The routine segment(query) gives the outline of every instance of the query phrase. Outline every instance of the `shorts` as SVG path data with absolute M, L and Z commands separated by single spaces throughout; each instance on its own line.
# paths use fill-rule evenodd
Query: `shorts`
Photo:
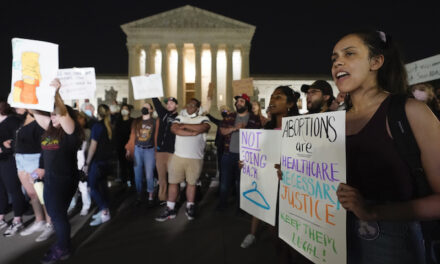
M 185 180 L 190 185 L 195 185 L 199 178 L 202 171 L 203 163 L 203 159 L 198 159 L 184 158 L 177 156 L 173 154 L 170 159 L 168 163 L 169 183 L 172 184 L 179 184 Z
M 40 153 L 30 154 L 24 154 L 16 153 L 15 156 L 17 171 L 24 171 L 28 173 L 31 173 L 38 168 L 39 168 L 39 165 Z

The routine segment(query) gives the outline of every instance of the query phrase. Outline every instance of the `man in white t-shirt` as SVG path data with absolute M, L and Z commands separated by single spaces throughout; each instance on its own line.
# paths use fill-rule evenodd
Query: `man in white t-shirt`
M 186 214 L 189 220 L 193 220 L 195 216 L 195 205 L 194 205 L 196 190 L 196 184 L 200 176 L 202 170 L 203 164 L 204 151 L 206 142 L 206 135 L 210 128 L 209 119 L 205 116 L 198 115 L 199 109 L 201 104 L 199 100 L 192 98 L 186 107 L 186 114 L 177 116 L 171 128 L 171 132 L 176 134 L 175 151 L 168 164 L 169 182 L 167 205 L 166 209 L 155 219 L 158 221 L 165 221 L 176 217 L 175 203 L 179 192 L 179 184 L 184 181 L 187 181 L 186 193 L 187 203 Z

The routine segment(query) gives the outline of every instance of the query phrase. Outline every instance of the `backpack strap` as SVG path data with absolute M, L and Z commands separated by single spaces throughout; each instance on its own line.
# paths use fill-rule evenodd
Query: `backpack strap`
M 398 151 L 402 158 L 407 164 L 411 171 L 413 178 L 416 193 L 416 197 L 422 197 L 431 194 L 432 192 L 427 181 L 420 157 L 421 154 L 415 138 L 406 115 L 405 106 L 407 98 L 404 94 L 398 94 L 394 95 L 390 95 L 390 102 L 387 114 L 388 123 L 393 140 Z

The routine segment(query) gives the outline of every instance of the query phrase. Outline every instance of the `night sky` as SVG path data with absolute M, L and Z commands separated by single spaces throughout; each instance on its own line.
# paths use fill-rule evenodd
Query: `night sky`
M 406 4 L 399 1 L 324 1 L 264 1 L 263 5 L 245 1 L 171 1 L 167 0 L 149 1 L 124 0 L 120 1 L 90 2 L 60 1 L 56 2 L 30 1 L 26 4 L 19 1 L 4 1 L 0 7 L 0 24 L 1 28 L 0 41 L 0 96 L 7 96 L 10 90 L 12 54 L 11 47 L 11 38 L 16 37 L 47 41 L 59 44 L 59 68 L 82 67 L 95 67 L 97 74 L 127 74 L 128 62 L 125 35 L 121 29 L 120 25 L 140 19 L 189 4 L 213 12 L 256 26 L 250 56 L 250 75 L 330 75 L 330 57 L 333 46 L 340 37 L 352 30 L 367 28 L 379 29 L 393 36 L 400 44 L 405 62 L 409 62 L 440 54 L 440 22 L 438 9 L 432 7 L 432 1 L 412 1 Z

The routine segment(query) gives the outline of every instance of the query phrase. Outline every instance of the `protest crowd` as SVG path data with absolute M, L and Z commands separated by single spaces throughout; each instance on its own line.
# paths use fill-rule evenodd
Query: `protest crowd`
M 161 207 L 161 212 L 154 219 L 159 222 L 170 221 L 177 217 L 176 204 L 182 196 L 186 199 L 185 214 L 189 222 L 196 220 L 199 213 L 197 199 L 202 172 L 208 131 L 218 128 L 215 136 L 216 158 L 219 183 L 216 210 L 220 213 L 233 206 L 238 213 L 245 214 L 240 207 L 240 175 L 249 169 L 240 155 L 240 129 L 258 129 L 284 132 L 284 119 L 317 114 L 322 115 L 345 111 L 346 180 L 336 184 L 334 205 L 346 209 L 346 263 L 437 263 L 436 220 L 440 218 L 440 110 L 437 89 L 427 82 L 409 87 L 405 69 L 395 44 L 386 33 L 378 31 L 357 31 L 344 36 L 335 44 L 331 57 L 331 74 L 340 93 L 335 97 L 331 86 L 326 80 L 317 80 L 310 85 L 303 84 L 299 92 L 288 86 L 279 86 L 272 91 L 267 113 L 263 115 L 260 103 L 244 93 L 234 95 L 235 109 L 220 106 L 220 117 L 201 109 L 201 98 L 192 98 L 183 106 L 175 97 L 153 98 L 142 105 L 139 116 L 134 116 L 133 106 L 121 103 L 94 106 L 89 102 L 75 109 L 65 104 L 60 94 L 61 82 L 55 78 L 50 85 L 55 89 L 53 112 L 13 107 L 6 100 L 0 100 L 0 229 L 5 239 L 12 236 L 27 236 L 37 233 L 36 243 L 56 237 L 56 242 L 42 258 L 41 263 L 52 263 L 69 258 L 72 253 L 70 214 L 80 204 L 80 215 L 85 217 L 96 207 L 96 213 L 91 216 L 89 226 L 100 226 L 112 220 L 111 199 L 107 176 L 115 172 L 114 163 L 118 168 L 116 178 L 125 189 L 136 197 L 134 207 Z M 236 245 L 246 249 L 258 241 L 258 229 L 267 228 L 273 235 L 279 263 L 313 263 L 310 258 L 278 237 L 280 215 L 277 201 L 275 225 L 270 225 L 254 214 L 251 218 L 248 234 Z M 412 160 L 416 159 L 420 168 L 415 169 L 402 153 L 390 114 L 390 108 L 397 108 L 397 100 L 402 100 L 402 113 L 410 129 L 418 152 Z M 299 165 L 294 163 L 283 165 L 280 159 L 269 179 L 279 187 L 276 196 L 289 195 L 279 182 L 288 182 L 284 167 L 299 170 Z M 300 115 L 298 106 L 301 91 L 307 98 L 307 114 Z M 21 87 L 21 102 L 35 103 L 24 91 L 29 88 L 25 79 Z M 24 226 L 23 216 L 27 210 L 35 216 L 33 222 Z M 312 164 L 302 163 L 309 167 L 309 175 L 314 173 Z M 332 170 L 322 165 L 321 170 L 329 174 Z M 6 215 L 12 209 L 13 218 L 7 219 Z M 327 213 L 327 223 L 332 223 L 331 216 Z M 432 223 L 433 229 L 429 229 L 425 223 Z

